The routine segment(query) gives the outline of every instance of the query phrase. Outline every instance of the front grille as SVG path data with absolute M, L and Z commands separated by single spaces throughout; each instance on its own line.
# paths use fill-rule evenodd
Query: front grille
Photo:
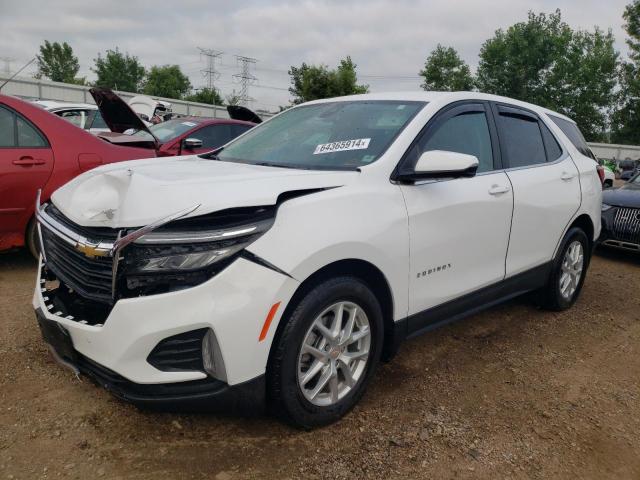
M 86 299 L 108 304 L 112 304 L 112 275 L 113 259 L 109 257 L 101 257 L 91 258 L 78 251 L 71 245 L 42 225 L 42 236 L 46 258 L 46 267 L 52 271 L 60 281 Z
M 114 242 L 117 237 L 118 230 L 106 227 L 87 227 L 79 225 L 73 222 L 65 216 L 52 204 L 46 205 L 46 213 L 52 217 L 57 221 L 71 230 L 91 240 L 98 240 Z
M 640 209 L 634 208 L 618 207 L 615 213 L 612 231 L 613 237 L 617 240 L 631 243 L 640 244 Z
M 193 370 L 204 371 L 202 355 L 202 341 L 208 329 L 204 328 L 186 332 L 166 338 L 158 343 L 148 356 L 147 361 L 156 368 L 162 371 L 188 371 Z

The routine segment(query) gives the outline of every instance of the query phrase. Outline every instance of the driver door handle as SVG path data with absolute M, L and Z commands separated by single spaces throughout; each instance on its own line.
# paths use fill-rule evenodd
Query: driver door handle
M 506 193 L 510 191 L 510 187 L 503 185 L 494 185 L 489 189 L 488 193 L 495 196 L 500 195 Z

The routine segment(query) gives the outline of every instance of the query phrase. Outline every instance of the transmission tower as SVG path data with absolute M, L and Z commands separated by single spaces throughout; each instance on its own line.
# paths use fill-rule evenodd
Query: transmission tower
M 16 59 L 15 58 L 7 57 L 0 57 L 0 60 L 4 62 L 4 66 L 3 73 L 7 75 L 7 76 L 11 74 L 11 63 L 16 61 Z
M 239 73 L 233 75 L 234 81 L 240 84 L 239 101 L 241 105 L 248 106 L 250 102 L 255 100 L 249 96 L 249 86 L 254 84 L 258 81 L 257 77 L 250 72 L 251 66 L 258 61 L 254 58 L 236 55 L 237 62 L 240 69 Z
M 207 80 L 207 86 L 210 90 L 214 90 L 214 82 L 219 78 L 220 74 L 215 67 L 215 63 L 216 59 L 220 57 L 223 52 L 217 51 L 212 49 L 208 49 L 197 47 L 200 51 L 201 55 L 207 57 L 207 64 L 206 68 L 201 70 L 202 74 Z

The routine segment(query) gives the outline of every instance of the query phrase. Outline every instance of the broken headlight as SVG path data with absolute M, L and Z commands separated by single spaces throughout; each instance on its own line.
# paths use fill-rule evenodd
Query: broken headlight
M 273 216 L 262 214 L 252 222 L 214 228 L 189 220 L 189 223 L 176 223 L 146 234 L 125 248 L 118 267 L 118 290 L 125 296 L 138 296 L 177 290 L 202 283 L 223 269 L 238 257 L 241 252 L 269 229 L 274 221 Z

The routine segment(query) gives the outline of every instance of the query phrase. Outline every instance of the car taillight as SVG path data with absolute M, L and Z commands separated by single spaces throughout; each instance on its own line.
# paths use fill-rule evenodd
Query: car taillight
M 605 176 L 604 167 L 600 165 L 597 165 L 596 168 L 602 185 L 603 183 L 604 185 Z

